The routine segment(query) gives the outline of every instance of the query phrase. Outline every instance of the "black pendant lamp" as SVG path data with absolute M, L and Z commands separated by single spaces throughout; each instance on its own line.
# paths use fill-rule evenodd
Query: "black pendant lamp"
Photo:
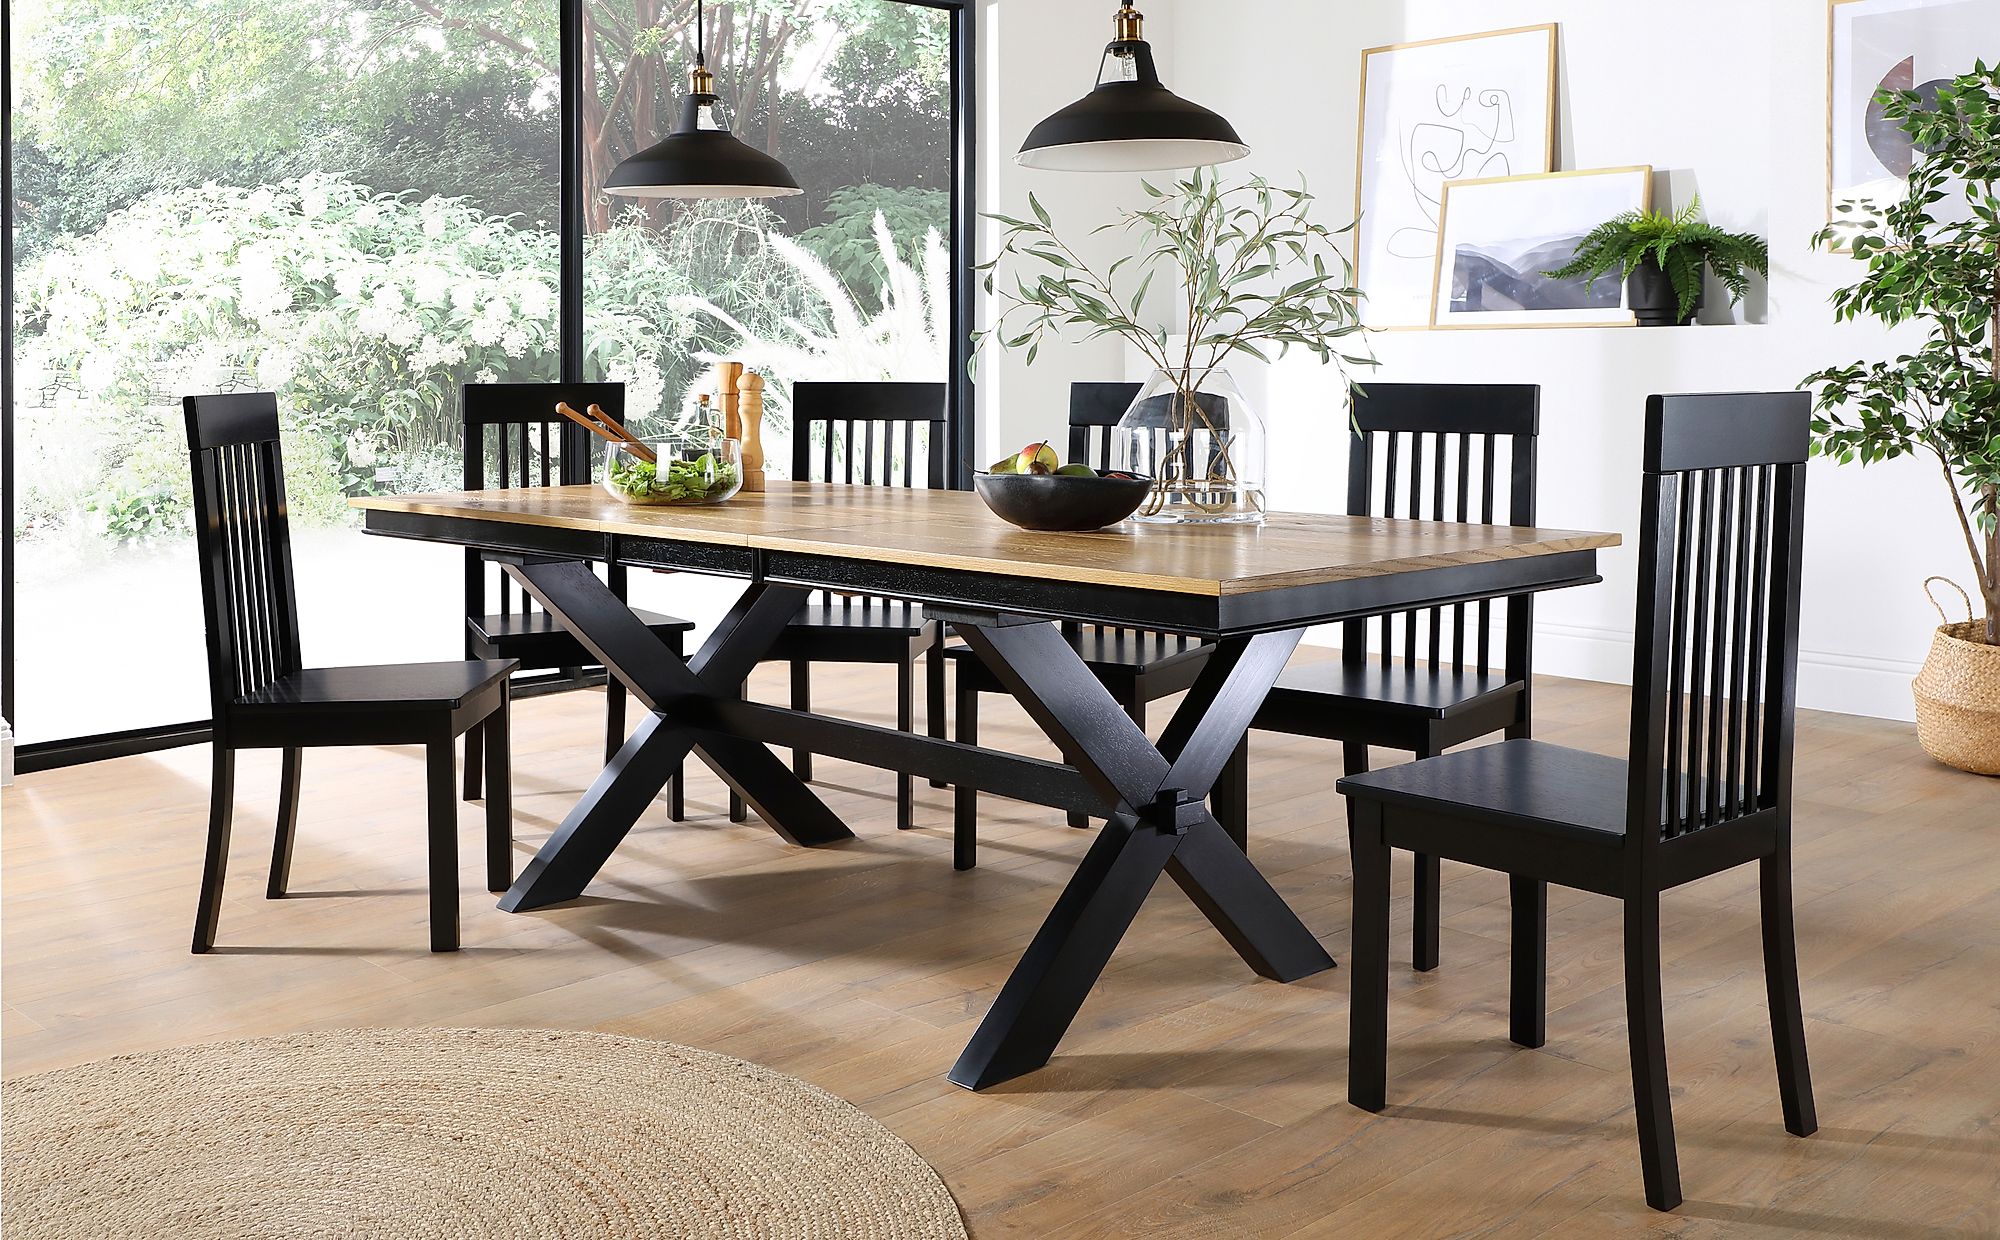
M 784 163 L 736 139 L 722 119 L 713 74 L 705 65 L 705 4 L 697 0 L 696 57 L 679 124 L 663 141 L 619 163 L 604 184 L 607 193 L 638 198 L 715 199 L 789 197 L 803 191 Z
M 1143 38 L 1143 17 L 1131 0 L 1124 0 L 1115 20 L 1115 38 L 1106 48 L 1097 86 L 1089 95 L 1047 118 L 1033 130 L 1016 159 L 1024 167 L 1048 170 L 1126 172 L 1195 168 L 1245 158 L 1251 151 L 1226 119 L 1170 92 L 1161 82 L 1150 45 Z

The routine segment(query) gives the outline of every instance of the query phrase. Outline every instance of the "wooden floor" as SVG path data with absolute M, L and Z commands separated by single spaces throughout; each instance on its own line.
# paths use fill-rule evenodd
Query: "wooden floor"
M 1407 970 L 1408 870 L 1399 864 L 1388 1112 L 1370 1117 L 1344 1104 L 1346 969 L 1287 987 L 1255 979 L 1171 884 L 1162 884 L 1048 1070 L 976 1096 L 943 1077 L 1090 839 L 1052 812 L 989 798 L 981 869 L 961 876 L 950 869 L 948 793 L 921 787 L 918 832 L 896 834 L 888 775 L 825 761 L 821 790 L 861 837 L 832 850 L 792 850 L 761 826 L 726 823 L 720 785 L 703 771 L 690 783 L 691 823 L 671 826 L 657 808 L 580 903 L 530 916 L 501 914 L 479 887 L 476 807 L 464 811 L 465 951 L 436 958 L 425 951 L 421 754 L 409 749 L 308 754 L 294 900 L 263 900 L 276 755 L 240 763 L 237 841 L 216 955 L 188 955 L 206 797 L 207 751 L 188 750 L 24 777 L 4 798 L 4 1067 L 8 1077 L 132 1050 L 322 1027 L 415 1025 L 589 1028 L 673 1040 L 759 1061 L 822 1085 L 877 1115 L 940 1169 L 978 1236 L 1847 1236 L 1879 1239 L 2000 1234 L 2000 785 L 1929 764 L 1906 726 L 1814 715 L 1800 727 L 1798 898 L 1805 1001 L 1822 1130 L 1804 1141 L 1783 1132 L 1768 1038 L 1751 869 L 1669 893 L 1665 905 L 1667 1021 L 1687 1204 L 1670 1217 L 1643 1207 L 1627 1078 L 1616 903 L 1552 891 L 1549 1045 L 1533 1052 L 1507 1042 L 1505 880 L 1447 865 L 1442 970 L 1423 977 Z M 1328 747 L 1264 737 L 1255 751 L 1253 853 L 1278 888 L 1344 963 L 1351 888 Z M 522 703 L 515 724 L 519 847 L 524 861 L 595 773 L 602 698 L 578 693 Z M 1626 730 L 1621 690 L 1552 680 L 1537 701 L 1544 738 L 1617 752 Z M 892 680 L 873 669 L 826 669 L 816 701 L 850 717 L 888 722 Z M 994 703 L 990 743 L 1050 754 L 1019 711 Z M 779 701 L 776 670 L 760 673 L 752 692 Z

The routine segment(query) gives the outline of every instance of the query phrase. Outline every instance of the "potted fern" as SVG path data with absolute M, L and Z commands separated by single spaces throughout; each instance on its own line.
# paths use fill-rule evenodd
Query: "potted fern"
M 1282 188 L 1259 178 L 1225 186 L 1212 172 L 1199 170 L 1168 188 L 1143 184 L 1149 203 L 1100 228 L 1126 236 L 1125 255 L 1099 271 L 1058 234 L 1048 210 L 1031 194 L 1032 220 L 992 216 L 1002 227 L 1000 251 L 980 268 L 1001 309 L 993 331 L 973 333 L 975 350 L 990 341 L 1025 352 L 1031 365 L 1047 345 L 1070 336 L 1123 338 L 1158 369 L 1112 435 L 1114 466 L 1154 480 L 1154 490 L 1135 519 L 1159 523 L 1261 524 L 1265 511 L 1266 447 L 1264 425 L 1224 366 L 1238 354 L 1264 362 L 1297 347 L 1336 367 L 1374 365 L 1374 359 L 1345 339 L 1361 332 L 1352 264 L 1338 243 L 1344 233 L 1313 220 L 1314 197 L 1304 188 Z M 1014 267 L 1009 282 L 996 281 L 997 267 Z
M 1746 296 L 1749 272 L 1768 275 L 1768 245 L 1754 234 L 1728 232 L 1700 219 L 1700 201 L 1698 197 L 1677 215 L 1651 211 L 1628 211 L 1600 225 L 1584 238 L 1569 264 L 1544 274 L 1553 279 L 1572 279 L 1583 275 L 1592 284 L 1616 265 L 1626 283 L 1630 307 L 1641 326 L 1687 325 L 1703 304 L 1704 270 L 1713 270 L 1731 294 L 1732 305 Z
M 1888 361 L 1831 367 L 1805 380 L 1819 389 L 1814 441 L 1820 454 L 1844 463 L 1924 456 L 1934 459 L 1951 496 L 1986 617 L 1940 628 L 1915 690 L 1921 743 L 1939 761 L 1984 774 L 2000 774 L 2000 68 L 1980 64 L 1926 98 L 1913 91 L 1883 91 L 1878 97 L 1884 116 L 1910 136 L 1916 155 L 1903 199 L 1889 207 L 1860 212 L 1843 203 L 1842 216 L 1814 239 L 1821 248 L 1843 242 L 1867 273 L 1832 299 L 1840 322 L 1870 316 L 1891 327 L 1921 323 L 1928 330 L 1923 344 Z

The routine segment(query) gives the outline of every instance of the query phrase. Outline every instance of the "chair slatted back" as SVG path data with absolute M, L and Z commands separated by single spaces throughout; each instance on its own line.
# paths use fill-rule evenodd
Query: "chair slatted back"
M 1112 432 L 1144 388 L 1140 383 L 1108 382 L 1079 382 L 1072 384 L 1069 414 L 1069 445 L 1068 462 L 1086 464 L 1100 471 L 1112 469 Z
M 792 476 L 793 480 L 921 489 L 946 489 L 948 454 L 946 435 L 947 388 L 945 384 L 897 382 L 800 382 L 793 389 Z M 865 609 L 893 601 L 874 595 L 840 595 L 840 607 Z
M 1533 385 L 1369 384 L 1353 398 L 1348 515 L 1489 525 L 1534 526 L 1536 519 L 1540 387 Z M 1343 660 L 1353 665 L 1369 658 L 1368 624 L 1376 626 L 1376 656 L 1386 667 L 1400 659 L 1408 668 L 1420 661 L 1461 672 L 1492 669 L 1497 627 L 1506 678 L 1525 681 L 1531 667 L 1532 599 L 1525 597 L 1403 612 L 1343 625 Z
M 1651 845 L 1790 804 L 1798 644 L 1803 508 L 1812 401 L 1805 393 L 1654 396 L 1648 406 L 1631 749 L 1633 830 Z
M 200 561 L 213 717 L 218 728 L 225 726 L 231 704 L 302 668 L 276 398 L 271 392 L 189 396 L 183 402 L 190 452 L 197 548 Z
M 621 383 L 511 383 L 464 385 L 460 396 L 463 431 L 463 486 L 466 491 L 590 484 L 595 440 L 580 441 L 571 423 L 555 410 L 561 402 L 582 413 L 595 403 L 623 423 L 625 410 L 625 386 Z M 464 584 L 467 616 L 489 615 L 489 586 L 497 586 L 498 614 L 529 613 L 536 606 L 511 578 L 488 565 L 477 550 L 465 551 Z M 591 452 L 574 451 L 579 443 L 587 443 Z
M 945 384 L 894 382 L 798 382 L 793 389 L 792 476 L 794 480 L 912 488 L 945 489 L 949 461 L 945 435 L 947 392 Z

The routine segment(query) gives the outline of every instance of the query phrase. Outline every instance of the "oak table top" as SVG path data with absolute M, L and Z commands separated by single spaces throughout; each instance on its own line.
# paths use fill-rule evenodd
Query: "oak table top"
M 572 486 L 356 499 L 353 506 L 375 513 L 547 528 L 619 537 L 834 557 L 858 561 L 1211 597 L 1224 597 L 1619 546 L 1617 534 L 1274 512 L 1262 527 L 1125 524 L 1093 533 L 1043 533 L 1020 530 L 995 517 L 972 493 L 832 484 L 772 482 L 768 490 L 712 506 L 644 507 L 623 503 L 595 486 Z

